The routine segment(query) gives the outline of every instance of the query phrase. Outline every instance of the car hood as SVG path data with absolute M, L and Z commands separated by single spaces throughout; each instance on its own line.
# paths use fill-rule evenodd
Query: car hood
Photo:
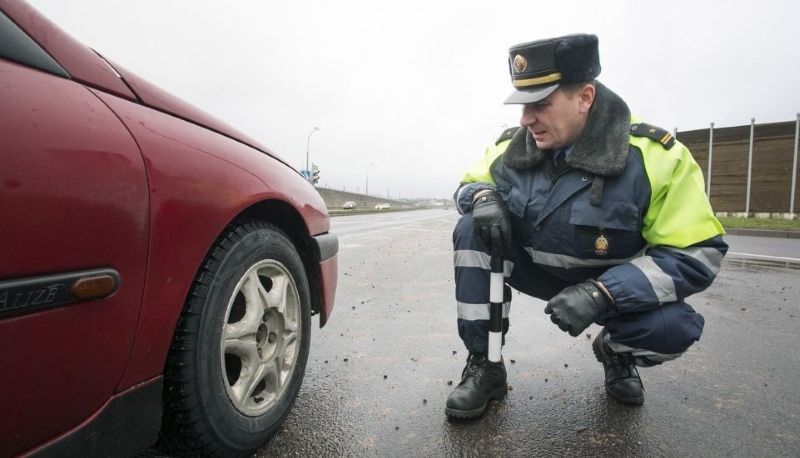
M 273 157 L 295 170 L 287 161 L 261 143 L 211 115 L 164 90 L 122 66 L 104 57 L 107 62 L 117 71 L 125 82 L 144 105 L 164 112 L 209 129 L 252 147 Z
M 142 78 L 121 66 L 116 64 L 77 40 L 30 5 L 22 1 L 5 2 L 0 0 L 0 9 L 48 52 L 67 72 L 73 80 L 133 101 L 137 101 L 147 106 L 199 125 L 254 148 L 273 157 L 297 172 L 288 162 L 259 142 L 221 121 Z

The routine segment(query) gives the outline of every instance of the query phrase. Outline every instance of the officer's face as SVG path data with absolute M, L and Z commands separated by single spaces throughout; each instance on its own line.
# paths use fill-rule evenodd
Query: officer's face
M 520 121 L 521 126 L 526 127 L 533 137 L 538 148 L 543 150 L 558 149 L 566 147 L 575 143 L 583 130 L 594 95 L 594 88 L 588 85 L 578 90 L 566 90 L 559 88 L 548 97 L 538 102 L 524 105 L 522 117 Z M 591 94 L 585 92 L 590 90 Z

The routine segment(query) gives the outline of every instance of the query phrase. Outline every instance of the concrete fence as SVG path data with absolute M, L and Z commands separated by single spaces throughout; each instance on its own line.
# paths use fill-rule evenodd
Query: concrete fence
M 373 208 L 378 204 L 388 203 L 392 208 L 401 208 L 409 204 L 399 201 L 383 198 L 376 196 L 371 196 L 321 187 L 316 188 L 325 202 L 327 207 L 331 209 L 341 209 L 345 202 L 351 201 L 356 203 L 358 208 Z
M 749 125 L 720 128 L 714 128 L 713 122 L 708 129 L 675 132 L 678 140 L 688 147 L 702 169 L 706 184 L 706 190 L 715 212 L 733 214 L 739 216 L 777 216 L 794 218 L 800 204 L 797 186 L 798 131 L 800 127 L 800 113 L 795 121 L 764 124 L 756 124 L 754 120 Z

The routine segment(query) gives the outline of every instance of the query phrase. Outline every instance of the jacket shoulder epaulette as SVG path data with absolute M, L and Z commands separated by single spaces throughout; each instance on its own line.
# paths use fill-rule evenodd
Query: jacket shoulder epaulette
M 495 146 L 504 141 L 511 139 L 520 127 L 518 126 L 516 127 L 509 128 L 503 131 L 496 141 Z
M 664 129 L 645 123 L 636 123 L 631 125 L 630 135 L 649 138 L 663 145 L 664 148 L 671 149 L 675 142 L 674 136 Z

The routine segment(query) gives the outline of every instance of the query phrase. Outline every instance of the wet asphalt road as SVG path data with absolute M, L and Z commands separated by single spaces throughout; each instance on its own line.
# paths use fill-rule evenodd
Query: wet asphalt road
M 689 300 L 706 318 L 704 337 L 681 358 L 664 366 L 640 370 L 646 389 L 644 407 L 623 407 L 608 399 L 604 391 L 602 366 L 592 356 L 590 341 L 600 328 L 593 326 L 576 339 L 559 331 L 542 312 L 543 302 L 514 293 L 510 330 L 504 352 L 511 390 L 502 402 L 493 402 L 484 417 L 473 421 L 449 421 L 444 414 L 444 400 L 458 380 L 467 354 L 456 333 L 452 263 L 451 230 L 458 216 L 454 210 L 422 211 L 334 218 L 334 229 L 340 236 L 340 275 L 334 314 L 325 329 L 315 329 L 303 388 L 283 428 L 256 456 L 551 456 L 555 455 L 724 456 L 800 456 L 800 338 L 796 328 L 800 320 L 800 270 L 766 266 L 731 258 L 711 289 Z M 755 253 L 771 241 L 731 238 L 732 252 Z M 800 244 L 779 247 L 780 256 L 800 258 Z

